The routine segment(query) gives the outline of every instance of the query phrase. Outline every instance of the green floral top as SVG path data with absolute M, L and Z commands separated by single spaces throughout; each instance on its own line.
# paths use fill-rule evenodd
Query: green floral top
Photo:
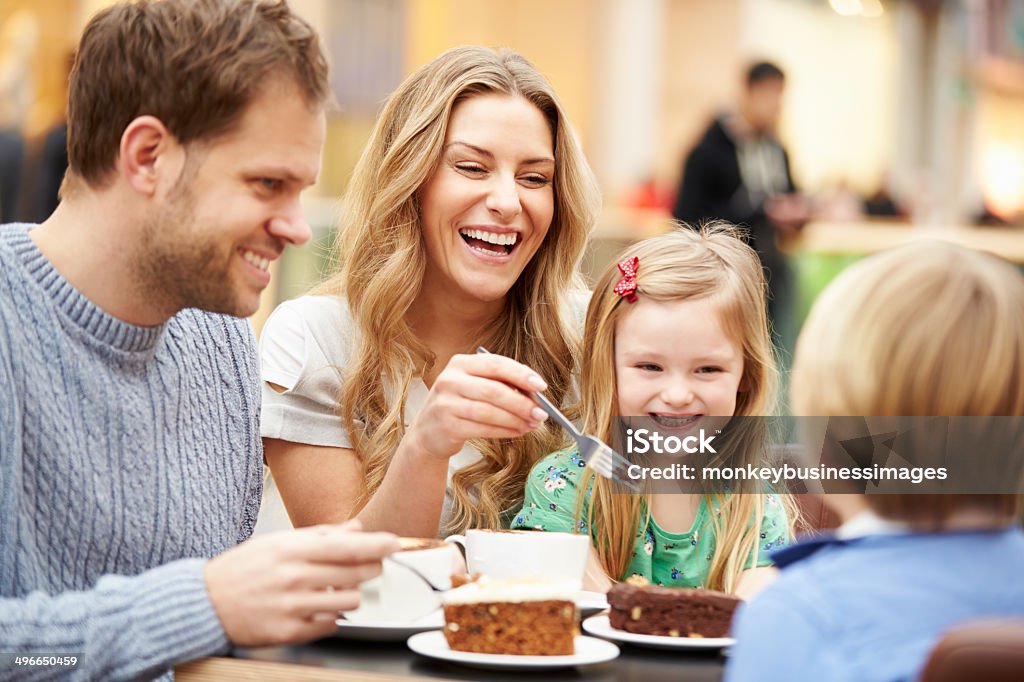
M 705 584 L 715 547 L 715 539 L 710 520 L 710 513 L 719 513 L 717 507 L 710 511 L 706 499 L 702 497 L 693 525 L 688 533 L 670 533 L 661 529 L 652 517 L 637 531 L 632 560 L 625 574 L 619 580 L 638 574 L 654 584 L 676 587 L 701 587 Z M 586 512 L 592 488 L 588 487 L 584 504 L 584 518 L 577 521 L 576 512 L 579 480 L 585 465 L 574 447 L 553 453 L 534 466 L 528 477 L 523 507 L 512 521 L 511 528 L 533 529 L 557 532 L 574 532 L 587 533 Z M 751 557 L 746 567 L 772 565 L 767 553 L 788 543 L 786 512 L 774 492 L 765 495 L 765 509 L 756 559 Z

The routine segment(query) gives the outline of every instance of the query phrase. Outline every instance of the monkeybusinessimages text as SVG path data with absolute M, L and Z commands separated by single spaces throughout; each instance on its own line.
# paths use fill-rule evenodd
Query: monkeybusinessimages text
M 814 466 L 795 466 L 785 463 L 768 466 L 749 463 L 741 466 L 697 466 L 681 462 L 659 466 L 629 465 L 626 475 L 633 480 L 725 481 L 736 480 L 752 480 L 777 484 L 787 481 L 823 481 L 832 480 L 855 481 L 905 481 L 916 484 L 925 481 L 945 481 L 948 475 L 946 467 L 886 467 L 875 464 L 863 467 L 844 467 L 821 464 Z M 716 434 L 709 435 L 703 428 L 694 434 L 681 437 L 672 435 L 668 436 L 646 429 L 627 429 L 626 434 L 626 455 L 667 455 L 681 457 L 687 454 L 716 454 L 715 443 Z

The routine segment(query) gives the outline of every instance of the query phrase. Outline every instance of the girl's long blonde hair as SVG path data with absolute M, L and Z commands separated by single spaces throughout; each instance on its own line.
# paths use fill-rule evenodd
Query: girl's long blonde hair
M 766 312 L 766 284 L 758 257 L 733 226 L 716 221 L 695 230 L 685 226 L 626 248 L 615 261 L 638 256 L 637 294 L 658 301 L 715 297 L 726 333 L 742 350 L 744 365 L 735 412 L 737 416 L 767 415 L 774 408 L 777 374 Z M 614 263 L 597 283 L 587 314 L 583 341 L 588 350 L 582 361 L 580 408 L 584 431 L 611 443 L 617 411 L 615 353 L 615 332 L 617 321 L 630 304 L 612 290 L 622 275 Z M 637 530 L 649 511 L 645 496 L 617 493 L 609 483 L 586 469 L 581 480 L 581 491 L 594 484 L 587 511 L 580 496 L 577 516 L 586 517 L 602 567 L 614 579 L 621 578 L 630 566 Z M 706 502 L 719 508 L 722 516 L 711 515 L 716 541 L 706 587 L 732 593 L 749 557 L 756 554 L 765 502 L 762 494 L 725 494 L 708 492 Z M 768 445 L 764 420 L 751 420 L 753 442 Z M 796 516 L 796 507 L 788 495 L 779 495 L 789 513 L 790 533 Z
M 525 98 L 542 112 L 551 129 L 555 159 L 553 220 L 544 242 L 508 294 L 503 313 L 481 333 L 479 344 L 528 365 L 545 378 L 553 401 L 562 403 L 577 363 L 579 334 L 569 312 L 569 294 L 586 289 L 577 269 L 600 203 L 598 188 L 551 86 L 523 57 L 509 50 L 463 47 L 447 51 L 416 71 L 389 97 L 349 183 L 341 225 L 333 256 L 338 271 L 314 292 L 346 297 L 357 330 L 352 363 L 343 369 L 346 377 L 339 398 L 339 414 L 352 431 L 354 448 L 363 461 L 365 485 L 356 507 L 361 508 L 378 488 L 405 430 L 402 421 L 411 380 L 426 375 L 437 358 L 413 333 L 405 317 L 421 288 L 426 262 L 417 191 L 439 163 L 451 113 L 456 104 L 474 96 L 495 93 Z M 447 531 L 476 527 L 500 527 L 503 515 L 520 504 L 527 474 L 533 463 L 562 444 L 561 434 L 548 425 L 519 439 L 473 442 L 483 455 L 482 460 L 457 472 L 453 477 L 454 515 Z

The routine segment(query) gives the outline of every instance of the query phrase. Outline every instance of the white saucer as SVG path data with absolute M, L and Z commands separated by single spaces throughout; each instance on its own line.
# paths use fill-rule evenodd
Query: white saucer
M 337 619 L 338 630 L 335 636 L 340 638 L 363 641 L 373 641 L 386 642 L 403 641 L 413 635 L 432 630 L 438 630 L 444 627 L 444 616 L 442 610 L 438 609 L 411 623 L 390 623 L 386 622 L 374 623 L 355 623 L 342 618 Z
M 573 600 L 576 604 L 582 617 L 586 617 L 609 608 L 606 596 L 604 593 L 581 590 L 572 595 Z
M 443 632 L 439 631 L 419 633 L 409 638 L 408 645 L 411 650 L 421 655 L 434 659 L 458 663 L 471 667 L 485 669 L 535 671 L 601 663 L 615 659 L 619 654 L 619 648 L 612 643 L 586 636 L 577 636 L 574 641 L 575 654 L 568 656 L 534 656 L 489 654 L 455 651 L 449 648 Z
M 728 638 L 673 637 L 657 635 L 637 634 L 613 628 L 610 624 L 608 614 L 593 616 L 584 620 L 581 625 L 585 631 L 596 636 L 616 641 L 650 648 L 675 650 L 686 649 L 694 649 L 715 650 L 731 646 L 736 643 L 734 638 Z

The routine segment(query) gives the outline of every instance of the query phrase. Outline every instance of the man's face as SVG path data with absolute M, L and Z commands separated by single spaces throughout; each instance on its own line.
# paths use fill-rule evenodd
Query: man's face
M 270 281 L 269 263 L 279 257 L 287 244 L 304 244 L 310 237 L 310 230 L 304 219 L 299 202 L 300 192 L 315 182 L 319 169 L 326 122 L 322 110 L 311 111 L 295 87 L 278 82 L 268 84 L 246 109 L 234 130 L 208 143 L 189 144 L 184 169 L 175 186 L 157 200 L 152 218 L 145 224 L 137 258 L 140 284 L 171 311 L 191 307 L 239 316 L 249 316 L 257 310 L 261 293 Z
M 779 78 L 768 78 L 747 86 L 744 110 L 750 126 L 759 132 L 774 132 L 778 124 L 781 115 L 784 87 L 784 80 Z

